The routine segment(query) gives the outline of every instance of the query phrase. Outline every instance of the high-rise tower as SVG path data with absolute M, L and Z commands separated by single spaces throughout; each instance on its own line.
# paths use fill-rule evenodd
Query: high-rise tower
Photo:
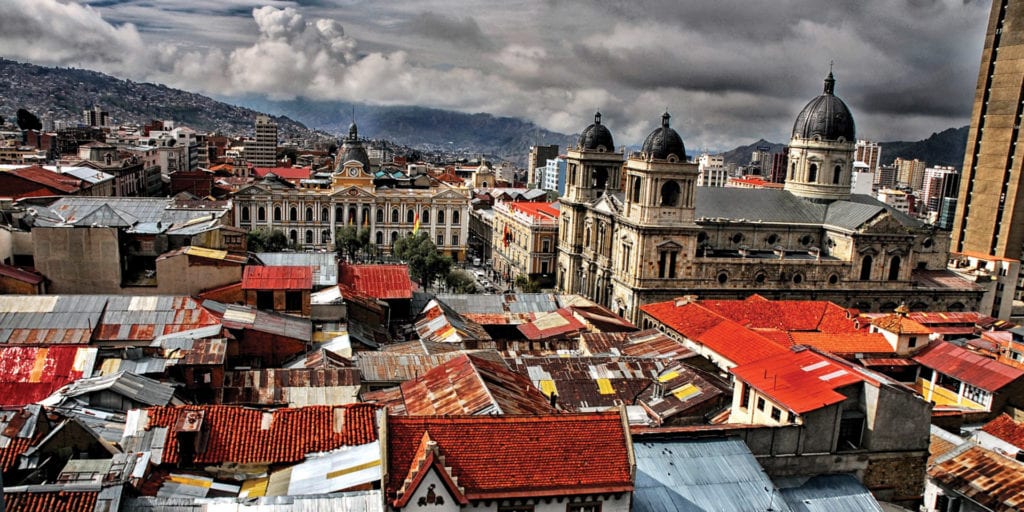
M 1000 283 L 1000 287 L 1009 292 L 1017 288 L 1016 295 L 1020 296 L 1019 286 L 1014 286 L 1024 241 L 1024 147 L 1021 128 L 1024 117 L 1024 63 L 1019 56 L 1024 50 L 1024 2 L 993 0 L 982 56 L 962 172 L 962 180 L 952 235 L 952 251 L 964 257 L 980 260 L 970 266 L 987 267 L 1007 283 Z M 992 313 L 999 314 L 1009 311 L 1009 293 L 996 298 Z M 1009 268 L 1000 268 L 1009 261 L 1016 262 Z
M 256 167 L 275 167 L 276 163 L 277 139 L 277 135 L 278 127 L 276 122 L 268 116 L 261 115 L 256 117 L 255 128 L 255 139 L 246 144 L 245 156 L 247 161 Z

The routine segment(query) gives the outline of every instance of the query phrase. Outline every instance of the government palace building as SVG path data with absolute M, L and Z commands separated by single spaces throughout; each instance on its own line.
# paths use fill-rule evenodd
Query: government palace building
M 683 139 L 671 126 L 668 112 L 645 140 L 640 151 L 627 156 L 615 149 L 612 133 L 597 114 L 593 123 L 584 129 L 576 146 L 567 150 L 566 191 L 561 200 L 556 282 L 560 291 L 582 294 L 634 322 L 639 320 L 639 305 L 691 295 L 704 299 L 736 299 L 758 294 L 770 299 L 803 299 L 826 300 L 864 311 L 892 311 L 903 302 L 912 310 L 975 310 L 983 293 L 979 286 L 948 270 L 950 234 L 918 221 L 869 196 L 850 193 L 856 140 L 854 119 L 847 105 L 834 94 L 835 80 L 829 72 L 822 94 L 811 100 L 796 117 L 789 146 L 788 169 L 784 189 L 697 187 L 698 165 L 687 160 Z

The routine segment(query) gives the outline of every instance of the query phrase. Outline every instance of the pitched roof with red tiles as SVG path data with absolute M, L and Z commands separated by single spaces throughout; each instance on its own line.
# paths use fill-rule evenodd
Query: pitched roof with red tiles
M 376 299 L 411 299 L 414 287 L 409 275 L 408 267 L 404 265 L 357 265 L 343 264 L 341 268 L 339 283 L 352 288 L 360 293 Z
M 974 502 L 989 510 L 1008 511 L 1021 510 L 1024 506 L 1024 465 L 1014 460 L 978 446 L 973 446 L 961 452 L 928 468 L 928 476 L 943 486 L 965 496 Z
M 100 491 L 67 491 L 61 490 L 37 491 L 19 491 L 14 492 L 4 491 L 4 499 L 6 510 L 13 512 L 51 512 L 55 511 L 68 512 L 94 512 Z
M 858 332 L 854 333 L 838 333 L 830 334 L 815 332 L 789 332 L 794 344 L 810 346 L 833 354 L 844 355 L 862 353 L 888 354 L 894 352 L 893 348 L 882 334 Z
M 98 349 L 85 347 L 59 345 L 50 347 L 0 346 L 0 405 L 23 405 L 37 402 L 47 397 L 64 385 L 91 373 Z
M 313 285 L 312 274 L 312 268 L 308 266 L 262 266 L 250 265 L 245 267 L 242 282 L 242 288 L 246 290 L 311 290 Z
M 1024 424 L 1015 421 L 1008 415 L 1003 413 L 983 426 L 981 430 L 989 434 L 1015 446 L 1024 451 Z
M 526 377 L 514 372 L 503 364 L 471 355 L 465 354 L 444 363 L 417 378 L 400 384 L 408 415 L 497 414 L 547 414 L 556 412 L 548 400 Z
M 281 178 L 288 180 L 294 180 L 309 179 L 311 175 L 311 169 L 308 167 L 275 167 L 271 168 L 263 167 L 254 167 L 253 170 L 254 175 L 260 178 L 264 178 L 267 174 L 272 173 Z
M 398 493 L 413 468 L 420 466 L 416 458 L 425 435 L 435 442 L 446 465 L 469 501 L 506 497 L 556 496 L 603 493 L 630 492 L 633 488 L 625 428 L 619 412 L 523 416 L 453 416 L 389 417 L 388 432 L 389 437 L 388 474 L 385 491 L 389 501 L 394 504 L 403 498 Z
M 1024 375 L 1024 371 L 964 349 L 945 341 L 937 340 L 932 342 L 920 352 L 913 357 L 914 361 L 933 370 L 990 392 L 997 392 L 1006 386 L 1021 379 Z
M 810 350 L 790 351 L 751 363 L 734 367 L 730 371 L 738 378 L 789 410 L 801 414 L 844 401 L 847 397 L 836 390 L 852 384 L 873 381 L 849 365 Z
M 815 331 L 831 333 L 843 333 L 854 332 L 858 330 L 846 309 L 827 301 L 771 300 L 755 295 L 743 300 L 722 300 L 700 301 L 702 305 L 713 311 L 742 325 L 754 328 L 772 328 L 785 331 Z
M 928 335 L 932 333 L 932 330 L 912 319 L 906 316 L 895 313 L 875 318 L 871 322 L 872 325 L 892 333 L 901 334 L 911 334 Z
M 194 406 L 154 407 L 142 410 L 148 420 L 143 424 L 143 431 L 161 427 L 169 429 L 162 455 L 162 463 L 174 464 L 179 462 L 178 443 L 174 428 L 191 412 L 199 411 L 203 413 L 202 428 L 208 429 L 209 435 L 205 451 L 194 453 L 193 464 L 216 464 L 224 462 L 245 463 L 285 463 L 303 460 L 306 454 L 331 450 L 346 446 L 357 446 L 375 441 L 378 437 L 376 417 L 378 407 L 371 404 L 351 404 L 340 406 L 314 406 L 299 408 L 280 409 L 270 412 L 234 406 Z M 126 431 L 126 436 L 134 434 Z

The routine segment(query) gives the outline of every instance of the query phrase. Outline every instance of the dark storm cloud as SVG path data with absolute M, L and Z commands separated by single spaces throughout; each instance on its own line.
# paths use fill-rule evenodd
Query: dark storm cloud
M 412 32 L 432 39 L 444 41 L 458 45 L 468 45 L 474 48 L 485 50 L 494 50 L 494 42 L 484 34 L 476 20 L 469 16 L 463 18 L 449 17 L 429 12 L 424 12 L 407 22 L 408 29 Z

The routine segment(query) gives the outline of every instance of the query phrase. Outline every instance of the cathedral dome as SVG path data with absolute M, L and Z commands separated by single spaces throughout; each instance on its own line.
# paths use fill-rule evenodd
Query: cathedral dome
M 579 148 L 585 150 L 595 150 L 614 151 L 614 144 L 612 135 L 608 129 L 601 123 L 601 115 L 599 112 L 595 114 L 595 122 L 584 129 L 579 139 Z
M 837 140 L 841 138 L 849 142 L 855 141 L 855 125 L 853 117 L 845 103 L 834 95 L 835 80 L 831 71 L 824 81 L 824 93 L 810 101 L 797 116 L 793 131 L 793 138 L 811 139 L 818 137 L 823 140 Z
M 679 161 L 686 161 L 686 156 L 684 144 L 680 135 L 673 129 L 669 126 L 670 114 L 665 112 L 662 117 L 662 125 L 650 133 L 645 140 L 642 147 L 642 153 L 648 158 L 662 160 L 669 159 L 670 155 L 674 155 Z

